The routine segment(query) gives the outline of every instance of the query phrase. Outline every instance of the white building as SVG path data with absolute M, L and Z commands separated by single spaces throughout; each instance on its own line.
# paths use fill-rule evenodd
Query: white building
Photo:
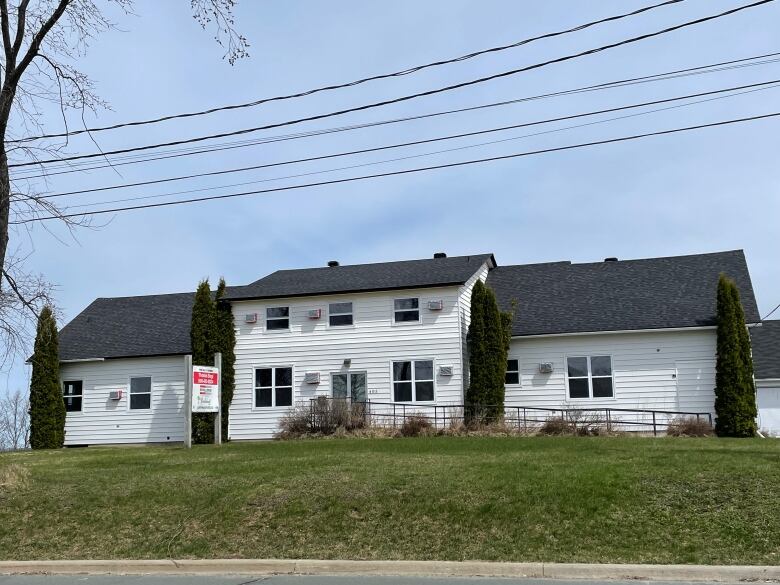
M 229 437 L 232 441 L 273 438 L 281 417 L 298 403 L 317 396 L 350 397 L 383 408 L 421 409 L 462 403 L 468 375 L 468 333 L 471 289 L 478 278 L 488 283 L 504 309 L 515 308 L 515 318 L 507 374 L 506 403 L 518 407 L 640 409 L 713 413 L 715 352 L 715 295 L 719 273 L 727 273 L 739 285 L 748 324 L 759 320 L 746 262 L 742 251 L 687 256 L 580 264 L 565 262 L 499 267 L 491 254 L 395 262 L 278 271 L 249 285 L 231 288 L 225 298 L 232 304 L 236 327 L 235 391 L 229 414 Z M 60 332 L 61 372 L 67 410 L 66 445 L 181 442 L 184 429 L 184 355 L 189 354 L 189 326 L 194 294 L 180 294 L 97 299 Z
M 780 320 L 767 320 L 750 329 L 751 335 L 755 372 L 757 399 L 757 404 L 759 411 L 758 422 L 761 432 L 774 436 L 780 436 Z

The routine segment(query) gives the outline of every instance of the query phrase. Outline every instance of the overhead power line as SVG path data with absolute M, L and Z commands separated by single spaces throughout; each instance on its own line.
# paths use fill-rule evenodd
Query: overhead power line
M 666 130 L 620 137 L 609 139 L 491 157 L 401 170 L 326 181 L 258 190 L 173 201 L 131 206 L 69 214 L 54 215 L 13 221 L 8 223 L 15 225 L 76 217 L 82 217 L 186 204 L 286 191 L 345 183 L 445 169 L 538 155 L 549 153 L 566 151 L 678 133 L 773 118 L 780 116 L 780 112 L 772 113 Z
M 40 174 L 14 175 L 14 180 L 25 180 L 134 164 L 164 160 L 264 144 L 386 125 L 484 109 L 555 97 L 622 87 L 716 72 L 779 62 L 780 51 L 762 55 L 631 78 L 613 81 L 561 91 L 449 110 L 373 122 L 267 137 L 246 141 L 227 142 L 221 144 L 195 147 L 187 149 L 173 149 L 152 157 L 141 154 L 112 157 L 110 163 L 90 166 L 79 166 L 92 164 L 92 160 L 80 163 L 64 163 L 49 168 L 61 168 L 67 170 L 46 172 Z M 193 175 L 187 178 L 193 178 L 200 175 Z
M 376 75 L 344 83 L 324 86 L 296 93 L 266 98 L 244 103 L 217 107 L 199 111 L 169 115 L 151 119 L 116 124 L 108 126 L 83 129 L 74 131 L 21 138 L 10 142 L 21 142 L 78 135 L 89 132 L 97 132 L 133 126 L 152 124 L 178 119 L 206 115 L 222 111 L 253 107 L 266 103 L 304 97 L 317 93 L 352 87 L 372 81 L 409 75 L 430 68 L 465 61 L 483 55 L 515 48 L 534 42 L 576 32 L 602 24 L 616 21 L 641 14 L 658 8 L 683 2 L 685 0 L 668 0 L 644 7 L 633 11 L 612 16 L 589 22 L 564 30 L 546 33 L 511 43 L 474 52 L 452 58 L 415 66 L 395 72 Z
M 514 129 L 582 118 L 696 98 L 758 88 L 766 89 L 780 83 L 780 78 L 762 82 L 690 94 L 591 111 L 491 128 L 387 145 L 295 159 L 179 176 L 66 192 L 41 195 L 37 199 L 47 199 L 68 196 L 166 183 L 188 179 L 222 175 L 261 169 L 323 160 L 413 146 L 493 133 Z M 683 105 L 692 105 L 698 102 Z
M 12 168 L 18 168 L 99 157 L 149 150 L 164 147 L 195 143 L 213 139 L 239 135 L 312 121 L 375 108 L 465 87 L 513 75 L 553 64 L 567 61 L 651 38 L 698 24 L 731 15 L 744 10 L 769 3 L 776 0 L 758 0 L 758 1 L 713 15 L 703 17 L 657 31 L 641 35 L 595 48 L 504 72 L 423 92 L 332 112 L 246 129 L 136 147 L 50 159 L 7 165 Z

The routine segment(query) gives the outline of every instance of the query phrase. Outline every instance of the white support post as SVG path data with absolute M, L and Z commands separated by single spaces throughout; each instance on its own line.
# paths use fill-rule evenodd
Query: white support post
M 184 407 L 185 422 L 184 427 L 184 446 L 191 449 L 192 443 L 192 378 L 193 374 L 192 361 L 192 355 L 186 355 L 184 360 L 185 364 Z
M 218 370 L 217 393 L 217 398 L 218 410 L 215 417 L 214 430 L 215 444 L 220 445 L 222 444 L 222 412 L 221 405 L 222 383 L 222 353 L 216 352 L 214 358 L 214 365 Z

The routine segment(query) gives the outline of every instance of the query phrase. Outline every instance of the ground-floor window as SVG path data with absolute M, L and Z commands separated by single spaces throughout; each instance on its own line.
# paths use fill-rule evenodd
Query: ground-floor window
M 406 361 L 393 361 L 393 397 L 395 402 L 430 402 L 434 400 L 434 369 L 432 360 L 410 360 Z
M 152 378 L 148 376 L 130 377 L 129 404 L 130 410 L 147 410 L 151 409 Z
M 507 364 L 505 376 L 505 385 L 519 385 L 520 383 L 519 360 L 515 359 L 508 359 Z
M 612 365 L 610 356 L 578 356 L 567 358 L 567 377 L 569 398 L 575 399 L 592 398 L 612 398 L 614 395 Z
M 79 380 L 75 380 L 71 381 L 63 381 L 63 396 L 66 412 L 79 412 L 82 410 L 83 390 L 83 381 Z
M 350 399 L 355 402 L 364 402 L 367 398 L 367 374 L 364 372 L 350 372 L 348 373 L 336 373 L 332 374 L 332 394 L 333 398 Z
M 264 367 L 255 369 L 255 389 L 254 387 L 255 405 L 256 408 L 292 406 L 292 367 Z

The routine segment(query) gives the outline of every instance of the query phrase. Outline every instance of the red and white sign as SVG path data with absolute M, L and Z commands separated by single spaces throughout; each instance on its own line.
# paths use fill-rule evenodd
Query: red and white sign
M 202 366 L 193 366 L 192 379 L 192 412 L 199 413 L 211 412 L 215 413 L 219 411 L 219 393 L 218 389 L 219 375 L 219 371 L 216 367 Z

